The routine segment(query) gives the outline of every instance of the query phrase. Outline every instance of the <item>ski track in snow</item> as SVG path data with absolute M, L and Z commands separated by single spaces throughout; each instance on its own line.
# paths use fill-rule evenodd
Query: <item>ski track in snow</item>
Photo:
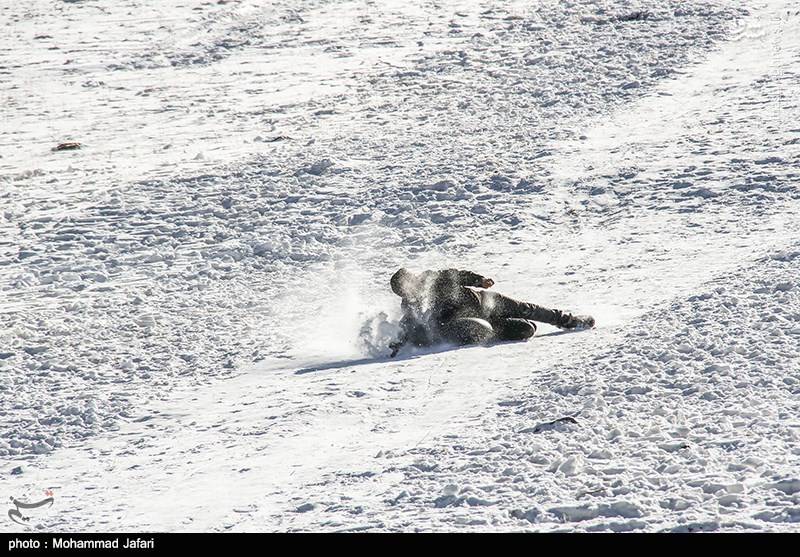
M 268 9 L 246 2 L 179 8 L 145 18 L 89 2 L 65 4 L 55 16 L 39 6 L 11 10 L 0 63 L 5 73 L 1 166 L 4 206 L 0 365 L 2 491 L 17 494 L 55 485 L 58 503 L 41 524 L 58 529 L 171 530 L 656 530 L 791 529 L 799 520 L 797 391 L 800 323 L 796 215 L 800 138 L 797 101 L 800 16 L 788 3 L 665 2 L 585 3 L 442 4 L 438 8 L 356 2 L 275 4 Z M 365 316 L 393 306 L 384 286 L 389 273 L 404 261 L 415 267 L 456 265 L 492 275 L 500 291 L 533 301 L 594 312 L 600 327 L 577 335 L 544 330 L 530 343 L 436 351 L 390 361 L 365 359 L 351 343 Z M 87 47 L 68 19 L 115 31 Z M 49 153 L 49 147 L 68 139 L 86 143 L 80 152 Z M 623 21 L 639 9 L 650 14 L 644 21 Z

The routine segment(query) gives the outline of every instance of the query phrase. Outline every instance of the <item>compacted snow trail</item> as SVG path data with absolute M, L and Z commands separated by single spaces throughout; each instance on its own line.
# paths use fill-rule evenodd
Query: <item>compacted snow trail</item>
M 20 254 L 0 271 L 9 281 L 3 316 L 8 347 L 1 357 L 8 429 L 2 449 L 24 473 L 0 478 L 5 493 L 56 487 L 59 505 L 41 520 L 50 528 L 136 530 L 479 530 L 552 529 L 611 530 L 787 529 L 797 522 L 800 287 L 797 283 L 800 144 L 798 90 L 800 14 L 781 1 L 753 4 L 749 14 L 726 3 L 628 3 L 617 9 L 589 1 L 563 6 L 553 3 L 406 9 L 395 5 L 359 18 L 356 32 L 326 10 L 365 8 L 357 2 L 262 13 L 245 2 L 225 14 L 203 13 L 210 36 L 130 63 L 129 71 L 158 71 L 187 64 L 209 80 L 223 55 L 229 80 L 260 58 L 245 46 L 267 40 L 254 30 L 261 24 L 303 39 L 273 48 L 315 48 L 312 38 L 339 28 L 324 50 L 339 60 L 330 73 L 300 76 L 290 64 L 264 67 L 303 88 L 318 79 L 321 89 L 276 100 L 267 130 L 253 139 L 252 111 L 238 119 L 209 112 L 207 124 L 230 135 L 187 161 L 160 153 L 124 168 L 125 188 L 112 184 L 96 160 L 76 171 L 96 177 L 98 187 L 61 190 L 62 198 L 48 198 L 44 186 L 72 172 L 55 159 L 35 171 L 14 159 L 6 167 L 10 208 L 3 223 Z M 437 351 L 394 359 L 367 359 L 354 342 L 364 318 L 395 306 L 384 284 L 393 267 L 406 262 L 415 267 L 456 265 L 492 275 L 500 291 L 541 303 L 593 312 L 599 328 L 567 335 L 545 327 L 531 343 Z M 198 115 L 187 100 L 185 120 L 150 124 L 174 126 L 168 143 L 192 141 L 185 133 Z M 238 377 L 210 382 L 211 374 L 262 359 Z M 229 87 L 238 111 L 258 104 L 243 88 Z M 235 34 L 215 27 L 230 17 Z M 74 212 L 66 219 L 57 211 L 66 203 Z M 33 458 L 65 442 L 74 446 Z M 35 184 L 32 201 L 19 189 Z

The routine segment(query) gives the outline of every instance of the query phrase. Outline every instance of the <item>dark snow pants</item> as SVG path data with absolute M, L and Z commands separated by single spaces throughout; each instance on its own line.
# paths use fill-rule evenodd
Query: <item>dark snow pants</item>
M 536 321 L 558 326 L 562 324 L 564 314 L 561 310 L 545 308 L 531 303 L 518 301 L 498 293 L 486 290 L 464 289 L 470 294 L 465 296 L 465 302 L 454 317 L 442 326 L 442 334 L 448 341 L 460 344 L 473 344 L 495 340 L 504 341 L 525 340 L 531 338 L 536 333 Z

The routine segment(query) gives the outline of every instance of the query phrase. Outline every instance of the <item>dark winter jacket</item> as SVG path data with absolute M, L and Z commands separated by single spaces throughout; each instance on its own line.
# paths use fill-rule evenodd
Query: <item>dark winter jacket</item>
M 476 292 L 466 287 L 481 287 L 486 278 L 473 272 L 453 269 L 436 271 L 429 270 L 413 276 L 404 284 L 401 307 L 403 311 L 403 317 L 400 322 L 401 330 L 400 344 L 410 343 L 419 346 L 431 345 L 439 340 L 441 327 L 453 319 L 474 314 L 480 305 L 480 300 Z

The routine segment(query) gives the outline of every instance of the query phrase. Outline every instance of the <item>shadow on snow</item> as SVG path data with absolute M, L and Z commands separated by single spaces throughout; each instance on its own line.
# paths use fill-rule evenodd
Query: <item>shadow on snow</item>
M 313 364 L 294 371 L 295 376 L 349 367 L 354 367 L 385 362 L 394 362 L 412 360 L 439 353 L 455 350 L 465 350 L 529 342 L 535 343 L 536 339 L 547 337 L 573 333 L 574 331 L 557 330 L 536 336 L 532 339 L 521 341 L 510 341 L 461 346 L 449 344 L 443 344 L 416 350 L 406 354 L 402 353 L 393 358 L 388 356 L 356 358 Z

